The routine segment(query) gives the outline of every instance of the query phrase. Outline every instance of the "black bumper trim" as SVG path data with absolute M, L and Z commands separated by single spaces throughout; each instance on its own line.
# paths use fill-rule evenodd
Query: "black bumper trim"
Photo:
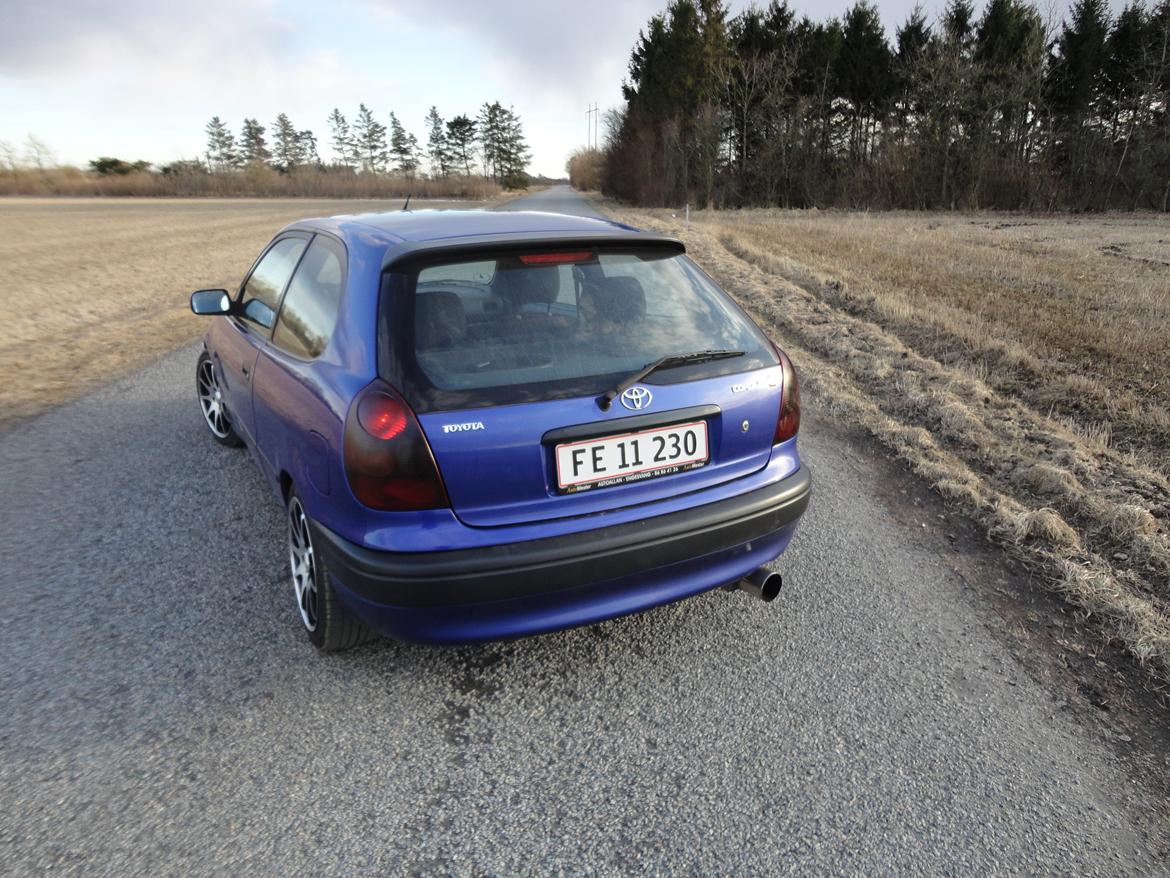
M 378 604 L 406 607 L 431 607 L 506 600 L 570 589 L 679 562 L 737 546 L 780 529 L 798 519 L 808 504 L 812 478 L 806 466 L 774 484 L 741 495 L 673 513 L 561 536 L 473 549 L 414 553 L 383 552 L 358 546 L 314 522 L 316 544 L 332 573 L 353 593 Z

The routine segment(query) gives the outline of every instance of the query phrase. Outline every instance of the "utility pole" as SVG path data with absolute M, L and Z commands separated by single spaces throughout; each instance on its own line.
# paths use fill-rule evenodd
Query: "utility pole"
M 595 149 L 598 147 L 597 124 L 599 113 L 599 106 L 595 103 L 591 103 L 588 107 L 586 112 L 587 120 L 587 149 Z

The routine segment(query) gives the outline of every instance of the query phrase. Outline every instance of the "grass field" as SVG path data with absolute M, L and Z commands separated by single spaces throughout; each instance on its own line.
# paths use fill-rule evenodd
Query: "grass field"
M 206 326 L 188 310 L 189 293 L 199 287 L 235 288 L 261 248 L 281 226 L 302 217 L 400 209 L 403 201 L 289 199 L 62 199 L 0 198 L 0 356 L 0 425 L 38 412 L 131 371 L 163 353 L 198 337 Z M 413 207 L 456 206 L 453 202 L 414 201 Z M 458 202 L 459 206 L 482 206 L 472 202 Z
M 1170 677 L 1170 363 L 1170 234 L 1164 218 L 1122 216 L 1083 218 L 994 215 L 864 214 L 773 211 L 699 212 L 688 226 L 669 211 L 618 211 L 622 220 L 678 234 L 701 264 L 737 296 L 790 351 L 811 393 L 812 403 L 862 425 L 922 475 L 946 498 L 985 525 L 989 533 L 1086 614 L 1100 617 L 1105 631 L 1165 677 Z
M 200 171 L 166 174 L 145 171 L 102 175 L 68 166 L 42 169 L 0 167 L 0 196 L 133 197 L 171 197 L 365 199 L 405 198 L 408 194 L 417 199 L 493 199 L 504 197 L 501 185 L 483 178 L 453 175 L 447 178 L 433 180 L 384 174 L 358 174 L 345 171 L 320 171 L 311 167 L 299 167 L 286 174 L 263 165 L 252 165 L 240 170 L 211 173 Z

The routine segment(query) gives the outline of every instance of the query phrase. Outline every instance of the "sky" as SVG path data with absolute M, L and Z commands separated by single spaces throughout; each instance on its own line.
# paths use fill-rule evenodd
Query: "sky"
M 206 121 L 218 114 L 237 134 L 243 117 L 256 117 L 266 126 L 282 111 L 300 128 L 315 131 L 323 159 L 331 158 L 326 118 L 335 106 L 351 120 L 362 101 L 386 124 L 391 110 L 425 144 L 424 118 L 433 104 L 446 120 L 457 114 L 473 115 L 486 100 L 512 106 L 522 119 L 533 155 L 532 173 L 562 177 L 569 152 L 587 142 L 587 106 L 617 107 L 631 49 L 649 17 L 666 7 L 666 0 L 355 0 L 206 0 L 196 3 L 161 0 L 0 0 L 0 140 L 20 149 L 29 133 L 46 143 L 56 161 L 83 166 L 99 154 L 160 164 L 203 154 Z M 819 20 L 842 13 L 853 0 L 795 0 L 790 6 Z M 914 7 L 914 0 L 878 2 L 889 37 Z M 943 5 L 929 0 L 922 5 L 930 15 Z M 732 14 L 748 5 L 746 0 L 732 0 Z

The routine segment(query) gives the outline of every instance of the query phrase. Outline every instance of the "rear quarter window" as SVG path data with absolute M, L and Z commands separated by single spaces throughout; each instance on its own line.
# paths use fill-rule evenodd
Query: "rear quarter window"
M 328 344 L 336 322 L 345 279 L 346 254 L 343 245 L 324 235 L 317 235 L 302 258 L 285 294 L 273 335 L 273 343 L 292 354 L 309 359 L 319 356 Z

